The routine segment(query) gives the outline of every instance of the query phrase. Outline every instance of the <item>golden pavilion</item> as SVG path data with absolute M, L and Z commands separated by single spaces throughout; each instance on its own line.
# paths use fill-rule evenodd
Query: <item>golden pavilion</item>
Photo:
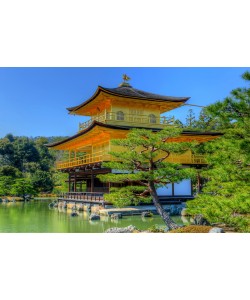
M 136 89 L 131 86 L 128 82 L 128 78 L 125 74 L 124 81 L 116 88 L 106 88 L 99 85 L 93 96 L 77 106 L 67 108 L 70 114 L 90 117 L 88 121 L 79 124 L 79 131 L 74 135 L 61 141 L 47 145 L 52 149 L 68 151 L 68 158 L 63 161 L 57 162 L 56 168 L 61 171 L 68 173 L 68 199 L 77 199 L 85 201 L 103 201 L 103 193 L 109 193 L 110 187 L 116 185 L 109 183 L 102 183 L 97 177 L 98 174 L 115 173 L 119 173 L 119 170 L 114 170 L 103 167 L 101 163 L 112 160 L 109 151 L 124 151 L 111 144 L 111 139 L 125 138 L 131 128 L 145 128 L 155 130 L 160 130 L 166 126 L 172 126 L 174 120 L 161 115 L 183 105 L 188 101 L 190 97 L 182 97 L 164 96 Z M 189 199 L 193 197 L 191 180 L 185 180 L 180 183 L 169 184 L 157 190 L 159 196 L 163 199 Z M 184 165 L 191 165 L 195 167 L 200 167 L 206 164 L 205 158 L 201 155 L 196 155 L 189 152 L 181 155 L 170 155 L 166 160 L 180 163 Z M 174 138 L 173 141 L 194 141 L 203 142 L 211 140 L 218 137 L 219 133 L 186 131 L 184 130 L 178 138 Z

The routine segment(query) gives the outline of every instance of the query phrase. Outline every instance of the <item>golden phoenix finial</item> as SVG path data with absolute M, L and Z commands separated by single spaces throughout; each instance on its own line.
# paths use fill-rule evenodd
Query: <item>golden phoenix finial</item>
M 128 81 L 132 78 L 129 77 L 125 74 L 123 74 L 123 78 L 124 82 Z

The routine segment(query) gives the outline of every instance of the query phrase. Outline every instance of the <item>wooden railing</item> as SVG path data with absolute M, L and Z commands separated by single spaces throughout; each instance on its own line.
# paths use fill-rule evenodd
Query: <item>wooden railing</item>
M 91 192 L 70 192 L 66 193 L 62 193 L 59 197 L 59 199 L 63 200 L 63 199 L 67 200 L 78 201 L 82 201 L 100 203 L 98 202 L 103 203 L 104 201 L 103 193 Z
M 207 161 L 205 155 L 192 155 L 192 163 L 195 164 L 207 164 Z
M 64 169 L 72 167 L 77 167 L 95 163 L 107 161 L 111 161 L 115 160 L 115 158 L 111 156 L 111 155 L 104 151 L 100 151 L 92 154 L 86 154 L 85 156 L 77 158 L 67 161 L 58 162 L 56 165 L 57 170 L 58 169 Z M 188 154 L 176 155 L 171 155 L 165 160 L 167 161 L 175 163 L 188 164 L 205 164 L 207 163 L 204 155 L 194 155 L 196 154 L 186 153 Z
M 123 125 L 127 123 L 129 124 L 145 126 L 149 127 L 153 127 L 156 125 L 160 125 L 161 128 L 163 124 L 164 125 L 173 125 L 174 119 L 175 118 L 169 118 L 164 116 L 162 117 L 153 117 L 149 115 L 148 115 L 126 114 L 125 112 L 123 116 L 118 116 L 116 112 L 107 112 L 107 113 L 91 119 L 85 122 L 81 123 L 79 123 L 79 131 L 83 130 L 91 125 L 94 120 L 104 123 L 114 123 L 123 124 Z
M 108 161 L 112 160 L 110 155 L 103 151 L 99 151 L 92 154 L 87 154 L 81 157 L 80 157 L 66 161 L 59 162 L 56 164 L 56 168 L 58 169 L 71 168 L 69 167 L 83 166 L 89 164 L 106 161 Z

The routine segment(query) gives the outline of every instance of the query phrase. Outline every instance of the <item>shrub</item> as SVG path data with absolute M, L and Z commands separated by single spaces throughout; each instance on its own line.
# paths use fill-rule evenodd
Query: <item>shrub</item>
M 149 228 L 148 229 L 149 232 L 154 233 L 164 233 L 164 230 L 163 229 L 158 227 L 157 225 L 154 225 Z
M 169 231 L 169 233 L 208 233 L 212 227 L 211 226 L 195 225 L 187 225 L 189 226 L 185 226 L 174 230 Z

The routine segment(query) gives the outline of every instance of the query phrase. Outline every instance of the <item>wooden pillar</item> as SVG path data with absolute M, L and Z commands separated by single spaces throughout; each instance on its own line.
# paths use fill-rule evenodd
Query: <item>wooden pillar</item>
M 94 176 L 93 171 L 92 169 L 91 176 L 91 192 L 95 191 L 94 190 Z
M 70 188 L 71 186 L 71 175 L 69 172 L 68 183 L 68 192 L 72 191 L 71 190 Z
M 76 173 L 74 173 L 74 192 L 76 192 Z

